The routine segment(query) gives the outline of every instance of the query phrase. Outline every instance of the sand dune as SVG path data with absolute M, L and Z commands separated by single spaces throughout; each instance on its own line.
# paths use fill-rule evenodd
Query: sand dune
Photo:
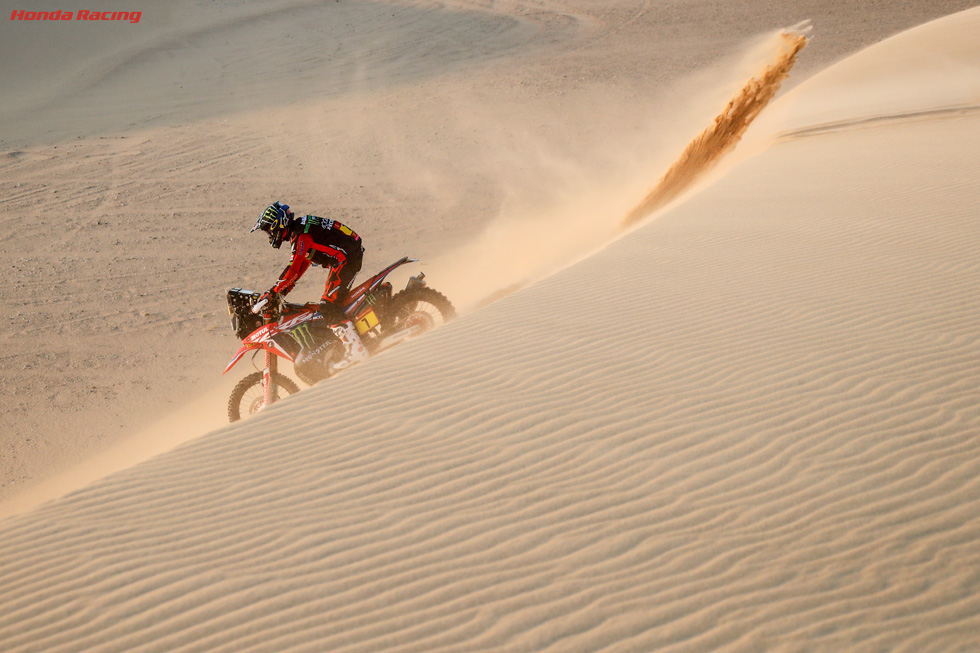
M 810 17 L 821 31 L 785 85 L 792 86 L 843 56 L 903 29 L 972 4 L 972 0 L 920 3 L 885 12 L 861 4 L 832 2 L 763 4 L 694 0 L 659 8 L 640 0 L 598 4 L 576 0 L 489 3 L 467 0 L 437 3 L 276 0 L 197 1 L 104 0 L 104 10 L 143 10 L 139 25 L 2 23 L 0 87 L 17 90 L 0 98 L 0 220 L 11 227 L 0 232 L 0 301 L 8 310 L 0 335 L 0 396 L 5 400 L 0 433 L 0 515 L 11 498 L 27 505 L 48 494 L 33 491 L 63 471 L 73 474 L 94 455 L 115 458 L 114 448 L 209 391 L 236 344 L 225 322 L 223 290 L 241 284 L 264 289 L 283 267 L 281 256 L 245 234 L 257 211 L 275 198 L 355 224 L 369 245 L 364 269 L 376 269 L 407 254 L 421 258 L 423 268 L 462 305 L 538 277 L 596 247 L 594 214 L 613 226 L 638 202 L 691 138 L 705 127 L 745 78 L 737 61 L 752 38 Z M 306 298 L 320 295 L 312 279 L 295 292 Z M 46 240 L 25 226 L 45 224 Z M 6 11 L 23 7 L 11 0 L 0 0 Z M 506 267 L 494 248 L 508 249 Z M 268 38 L 278 47 L 258 48 Z
M 425 337 L 405 344 L 234 427 L 223 428 L 5 523 L 0 539 L 0 648 L 6 651 L 728 650 L 952 651 L 980 649 L 980 438 L 980 298 L 980 235 L 975 212 L 980 117 L 938 113 L 785 139 L 726 171 L 726 176 L 590 257 Z M 901 36 L 908 56 L 974 35 L 980 10 L 971 10 Z M 797 87 L 794 98 L 836 97 L 835 121 L 869 117 L 830 76 Z M 884 42 L 859 56 L 900 81 L 904 70 Z M 787 130 L 806 129 L 789 109 L 758 142 L 771 143 Z M 957 54 L 972 67 L 980 66 L 980 48 Z M 957 93 L 974 78 L 950 77 Z
M 262 107 L 277 107 L 412 83 L 493 59 L 514 50 L 531 48 L 538 34 L 534 21 L 461 7 L 454 11 L 408 3 L 359 2 L 327 3 L 305 0 L 279 0 L 271 2 L 240 3 L 235 7 L 207 7 L 205 3 L 181 1 L 162 6 L 148 2 L 139 29 L 113 25 L 19 25 L 18 44 L 23 49 L 54 48 L 54 54 L 75 53 L 79 45 L 61 39 L 83 40 L 91 52 L 91 41 L 104 42 L 97 52 L 42 76 L 45 61 L 62 60 L 44 52 L 39 66 L 29 59 L 12 71 L 23 92 L 6 104 L 4 142 L 15 145 L 36 141 L 49 142 L 131 128 L 187 123 Z M 58 37 L 42 44 L 35 43 L 38 28 Z M 129 10 L 134 2 L 117 7 Z
M 980 103 L 980 71 L 976 64 L 971 31 L 979 27 L 978 19 L 972 14 L 957 14 L 925 24 L 911 33 L 900 34 L 877 45 L 874 51 L 852 56 L 816 75 L 814 87 L 832 87 L 836 92 L 819 94 L 802 88 L 788 94 L 781 103 L 781 109 L 764 116 L 762 123 L 784 122 L 782 129 L 793 132 L 794 127 L 808 130 L 825 129 L 839 123 L 846 125 L 957 110 L 975 110 Z M 949 26 L 954 23 L 961 27 L 954 29 Z

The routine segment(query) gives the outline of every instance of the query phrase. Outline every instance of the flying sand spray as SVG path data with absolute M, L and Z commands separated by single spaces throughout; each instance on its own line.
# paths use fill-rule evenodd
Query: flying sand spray
M 686 190 L 736 145 L 750 124 L 772 99 L 796 62 L 798 55 L 808 42 L 806 33 L 809 29 L 802 24 L 779 33 L 781 38 L 775 60 L 758 75 L 751 78 L 707 128 L 700 133 L 686 148 L 680 157 L 668 170 L 649 194 L 621 221 L 624 227 L 632 225 L 665 206 Z

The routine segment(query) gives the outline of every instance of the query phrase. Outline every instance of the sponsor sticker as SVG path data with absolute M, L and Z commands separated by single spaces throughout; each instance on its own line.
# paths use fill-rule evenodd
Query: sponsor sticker
M 126 22 L 133 24 L 139 23 L 142 16 L 142 11 L 108 11 L 86 10 L 66 11 L 62 10 L 48 11 L 34 11 L 13 9 L 10 21 L 93 21 Z

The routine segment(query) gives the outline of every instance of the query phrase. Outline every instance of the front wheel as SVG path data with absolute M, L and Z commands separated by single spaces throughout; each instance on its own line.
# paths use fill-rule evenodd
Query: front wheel
M 262 383 L 263 374 L 260 370 L 246 376 L 235 387 L 230 397 L 228 405 L 228 415 L 230 423 L 258 412 L 262 408 L 264 401 L 264 393 Z M 272 377 L 276 387 L 274 401 L 278 401 L 289 395 L 299 392 L 299 388 L 290 378 L 276 372 Z

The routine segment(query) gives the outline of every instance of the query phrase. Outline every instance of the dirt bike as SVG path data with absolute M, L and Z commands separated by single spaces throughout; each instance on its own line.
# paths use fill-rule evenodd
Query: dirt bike
M 228 403 L 228 419 L 233 422 L 259 411 L 288 395 L 298 392 L 299 388 L 292 379 L 278 371 L 278 358 L 293 362 L 302 347 L 312 342 L 313 332 L 326 328 L 317 303 L 296 304 L 283 301 L 277 304 L 265 300 L 259 301 L 260 292 L 233 287 L 226 293 L 232 328 L 243 343 L 225 370 L 225 374 L 249 352 L 253 352 L 253 362 L 262 353 L 262 368 L 242 379 L 233 390 Z M 343 311 L 353 323 L 368 354 L 374 354 L 455 318 L 455 308 L 445 296 L 425 284 L 424 273 L 411 277 L 402 291 L 393 294 L 391 284 L 384 279 L 398 267 L 418 260 L 405 257 L 389 266 L 348 293 Z M 335 361 L 342 356 L 343 346 L 339 339 L 327 339 L 326 351 L 317 359 L 323 363 L 312 366 L 294 366 L 295 375 L 306 384 L 311 385 L 336 373 Z

